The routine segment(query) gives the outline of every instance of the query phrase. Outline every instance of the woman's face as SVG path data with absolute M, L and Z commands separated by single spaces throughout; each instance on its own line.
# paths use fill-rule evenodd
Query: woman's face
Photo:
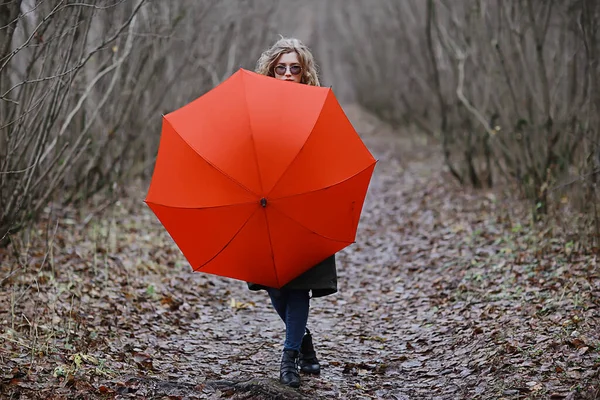
M 283 54 L 279 57 L 275 64 L 274 68 L 274 72 L 275 78 L 282 80 L 291 81 L 299 83 L 301 82 L 303 70 L 297 54 L 294 50 L 294 52 Z

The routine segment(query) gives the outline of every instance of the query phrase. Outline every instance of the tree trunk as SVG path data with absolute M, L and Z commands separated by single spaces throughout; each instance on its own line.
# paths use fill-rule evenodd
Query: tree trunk
M 12 40 L 14 32 L 18 24 L 18 17 L 20 12 L 20 8 L 22 0 L 11 1 L 0 3 L 0 28 L 0 60 L 5 60 L 12 50 Z M 7 134 L 7 129 L 0 129 L 0 159 L 5 159 L 7 155 L 7 145 L 8 141 Z M 8 73 L 8 65 L 4 70 L 0 68 L 0 93 L 3 93 L 9 78 Z M 7 121 L 8 109 L 10 103 L 0 99 L 0 121 Z

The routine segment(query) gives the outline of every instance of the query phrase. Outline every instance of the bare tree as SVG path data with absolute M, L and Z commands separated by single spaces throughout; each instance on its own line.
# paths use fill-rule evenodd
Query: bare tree
M 0 5 L 1 56 L 0 61 L 0 220 L 0 238 L 19 229 L 23 223 L 36 217 L 58 192 L 60 201 L 74 201 L 85 198 L 105 188 L 117 189 L 120 184 L 139 175 L 148 177 L 155 156 L 159 139 L 161 113 L 166 113 L 199 96 L 222 81 L 240 67 L 252 68 L 269 35 L 275 32 L 269 18 L 277 13 L 278 3 L 271 0 L 247 2 L 207 0 L 164 2 L 141 0 L 99 1 L 92 3 L 74 3 L 58 0 L 39 2 L 26 0 Z
M 544 212 L 556 187 L 564 187 L 564 182 L 590 182 L 577 177 L 596 177 L 598 130 L 598 42 L 599 6 L 592 0 L 549 1 L 517 0 L 411 0 L 401 1 L 383 0 L 366 8 L 361 1 L 349 1 L 337 6 L 346 17 L 334 20 L 340 38 L 349 38 L 343 53 L 353 68 L 352 75 L 356 80 L 357 100 L 373 112 L 397 125 L 414 126 L 440 140 L 449 170 L 459 181 L 476 187 L 489 186 L 499 179 L 514 181 L 534 203 L 536 212 Z

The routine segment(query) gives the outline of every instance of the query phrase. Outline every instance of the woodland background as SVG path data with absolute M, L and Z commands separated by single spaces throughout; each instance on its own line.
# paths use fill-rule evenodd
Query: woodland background
M 259 54 L 281 34 L 298 36 L 314 50 L 324 84 L 332 88 L 384 165 L 372 190 L 387 200 L 365 213 L 365 229 L 380 239 L 359 245 L 374 258 L 356 262 L 360 249 L 346 252 L 348 266 L 377 265 L 404 283 L 410 280 L 403 266 L 440 286 L 432 297 L 449 290 L 443 304 L 451 304 L 457 292 L 478 296 L 500 286 L 505 294 L 519 288 L 519 278 L 527 275 L 530 284 L 559 294 L 551 308 L 545 303 L 531 313 L 546 318 L 563 309 L 569 322 L 538 355 L 519 353 L 524 347 L 505 339 L 503 350 L 521 354 L 527 363 L 546 353 L 551 360 L 562 344 L 580 356 L 580 373 L 569 375 L 568 365 L 550 367 L 543 376 L 502 388 L 492 385 L 477 392 L 480 382 L 466 387 L 463 396 L 542 396 L 597 398 L 599 389 L 597 372 L 600 361 L 597 318 L 585 319 L 597 309 L 599 289 L 596 262 L 600 237 L 598 174 L 600 170 L 600 3 L 594 0 L 477 0 L 309 0 L 301 2 L 266 0 L 100 0 L 87 3 L 62 0 L 10 0 L 0 3 L 0 292 L 2 341 L 10 345 L 0 356 L 6 365 L 0 392 L 17 398 L 43 389 L 58 396 L 73 390 L 103 396 L 122 392 L 105 382 L 119 375 L 99 372 L 96 379 L 107 379 L 101 385 L 92 379 L 78 389 L 73 378 L 86 362 L 98 370 L 98 354 L 111 351 L 86 341 L 89 354 L 69 343 L 73 326 L 90 326 L 90 320 L 73 316 L 75 299 L 80 302 L 91 289 L 111 305 L 108 276 L 141 288 L 141 296 L 177 310 L 186 299 L 156 292 L 158 284 L 136 279 L 128 268 L 149 268 L 164 285 L 171 273 L 164 265 L 186 270 L 177 251 L 154 242 L 130 248 L 139 237 L 159 228 L 142 209 L 141 197 L 151 176 L 160 135 L 160 118 L 218 85 L 239 68 L 253 69 Z M 372 388 L 357 382 L 359 395 L 339 389 L 344 396 L 389 397 L 392 391 L 377 393 L 389 379 L 380 365 L 397 365 L 390 359 L 379 364 L 342 363 L 338 376 L 378 373 Z M 535 304 L 528 296 L 507 296 L 509 310 Z M 414 256 L 426 247 L 429 265 L 409 269 Z M 412 241 L 421 223 L 429 226 L 428 237 L 417 246 Z M 144 368 L 144 351 L 130 351 L 130 362 Z M 406 197 L 412 191 L 438 199 L 428 204 Z M 68 305 L 38 313 L 40 305 L 66 301 Z M 467 318 L 474 332 L 488 332 L 483 323 Z M 446 263 L 430 255 L 445 248 Z M 404 350 L 417 346 L 397 337 Z M 501 381 L 512 374 L 494 376 L 498 368 L 486 371 Z M 325 395 L 317 384 L 309 396 Z M 248 311 L 234 301 L 228 309 Z M 546 385 L 558 373 L 560 384 Z M 399 312 L 384 315 L 399 322 Z M 125 278 L 111 269 L 128 271 Z M 411 393 L 395 392 L 396 399 Z M 530 327 L 537 337 L 546 335 Z

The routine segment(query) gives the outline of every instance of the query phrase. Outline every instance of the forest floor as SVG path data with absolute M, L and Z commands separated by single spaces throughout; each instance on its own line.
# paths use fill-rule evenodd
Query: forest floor
M 75 208 L 49 210 L 50 217 L 0 251 L 0 397 L 8 399 L 81 399 L 96 398 L 175 399 L 267 398 L 352 399 L 592 399 L 600 397 L 600 270 L 595 256 L 582 251 L 578 245 L 562 234 L 560 227 L 542 229 L 530 223 L 526 206 L 495 190 L 476 191 L 459 186 L 445 170 L 439 146 L 420 136 L 396 133 L 356 107 L 348 106 L 346 111 L 379 162 L 367 196 L 356 243 L 338 254 L 339 293 L 312 301 L 309 324 L 322 365 L 321 376 L 303 376 L 300 390 L 282 388 L 277 381 L 284 329 L 265 292 L 250 292 L 243 282 L 190 271 L 188 264 L 143 200 L 145 188 L 142 184 L 112 205 L 101 197 Z

